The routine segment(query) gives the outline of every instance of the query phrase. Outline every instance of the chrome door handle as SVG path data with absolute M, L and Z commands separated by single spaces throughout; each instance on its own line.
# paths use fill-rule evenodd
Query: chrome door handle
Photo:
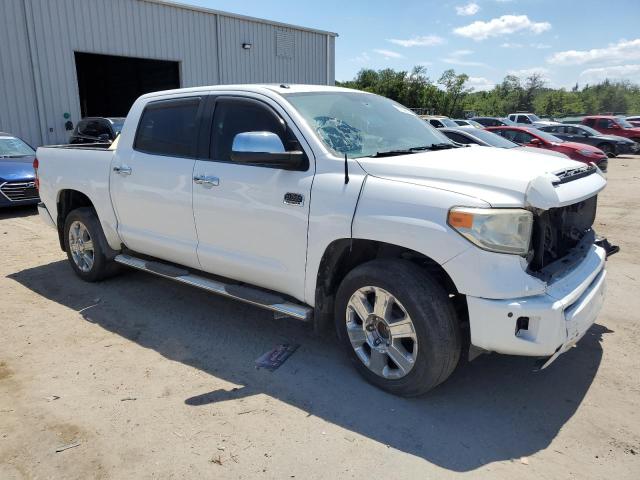
M 198 175 L 193 177 L 194 183 L 202 185 L 206 187 L 218 186 L 220 181 L 218 177 L 202 175 Z
M 121 175 L 131 175 L 132 171 L 133 170 L 129 167 L 125 166 L 117 166 L 113 168 L 113 170 L 114 172 Z

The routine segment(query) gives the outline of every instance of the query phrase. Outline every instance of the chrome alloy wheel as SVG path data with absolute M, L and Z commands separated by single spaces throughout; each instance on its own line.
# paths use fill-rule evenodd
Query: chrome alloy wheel
M 86 226 L 81 222 L 76 220 L 71 225 L 69 231 L 69 246 L 72 258 L 77 267 L 83 272 L 86 273 L 90 271 L 94 263 L 94 248 L 93 241 Z
M 370 286 L 366 286 L 357 290 L 351 297 L 347 305 L 346 318 L 346 329 L 352 346 L 355 352 L 364 365 L 378 376 L 388 379 L 398 379 L 407 375 L 415 364 L 418 352 L 418 346 L 416 330 L 410 316 L 400 302 L 391 294 L 382 288 Z

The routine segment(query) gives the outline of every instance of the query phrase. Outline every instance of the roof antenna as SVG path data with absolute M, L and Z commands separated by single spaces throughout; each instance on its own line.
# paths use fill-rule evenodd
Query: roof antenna
M 347 155 L 345 152 L 344 157 L 344 170 L 345 176 L 344 183 L 347 184 L 349 183 L 349 179 L 348 162 Z

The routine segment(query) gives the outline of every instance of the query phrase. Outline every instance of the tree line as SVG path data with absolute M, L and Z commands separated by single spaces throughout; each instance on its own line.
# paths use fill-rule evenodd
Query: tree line
M 535 73 L 523 79 L 509 74 L 489 91 L 476 91 L 468 85 L 469 77 L 465 73 L 458 74 L 452 69 L 446 70 L 435 82 L 430 79 L 424 66 L 416 66 L 410 71 L 361 69 L 353 80 L 335 83 L 340 86 L 372 92 L 392 99 L 410 108 L 419 109 L 425 113 L 432 113 L 458 118 L 471 114 L 491 116 L 502 116 L 519 111 L 535 112 L 539 115 L 557 117 L 606 113 L 640 113 L 640 86 L 627 81 L 614 81 L 606 80 L 593 85 L 575 86 L 568 90 L 563 88 L 555 89 L 548 86 L 542 75 Z

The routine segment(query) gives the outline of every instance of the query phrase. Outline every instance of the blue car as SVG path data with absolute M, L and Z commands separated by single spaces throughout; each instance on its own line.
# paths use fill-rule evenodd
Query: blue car
M 11 134 L 0 132 L 0 207 L 6 207 L 36 204 L 40 201 L 35 183 L 35 175 L 33 167 L 33 161 L 35 157 L 35 151 L 25 142 Z

